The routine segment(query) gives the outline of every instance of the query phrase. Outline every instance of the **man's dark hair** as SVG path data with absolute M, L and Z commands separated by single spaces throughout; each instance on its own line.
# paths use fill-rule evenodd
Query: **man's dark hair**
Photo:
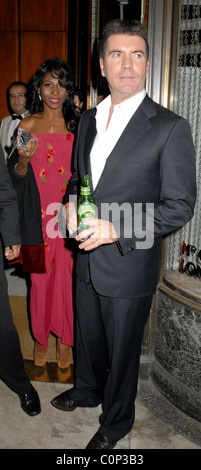
M 77 95 L 81 103 L 82 101 L 83 103 L 83 93 L 81 89 L 79 87 L 75 86 L 74 88 L 74 92 L 73 94 L 74 96 Z
M 11 83 L 8 87 L 6 92 L 6 96 L 7 106 L 10 113 L 11 114 L 13 113 L 12 106 L 11 108 L 10 101 L 10 89 L 14 86 L 24 86 L 26 90 L 25 96 L 27 97 L 27 84 L 21 81 L 15 81 Z
M 140 21 L 134 20 L 128 20 L 114 19 L 107 23 L 105 27 L 103 32 L 102 39 L 100 47 L 99 56 L 100 57 L 104 59 L 106 53 L 107 45 L 107 41 L 110 36 L 116 34 L 137 35 L 141 37 L 145 40 L 146 46 L 146 56 L 148 61 L 149 56 L 149 52 L 148 35 L 147 31 L 145 27 Z

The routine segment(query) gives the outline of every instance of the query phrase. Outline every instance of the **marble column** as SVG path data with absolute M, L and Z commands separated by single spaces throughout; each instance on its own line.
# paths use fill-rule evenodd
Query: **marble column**
M 158 297 L 154 352 L 154 359 L 152 371 L 152 377 L 156 386 L 167 399 L 188 415 L 201 422 L 201 312 L 194 310 L 182 303 L 169 296 L 164 292 L 159 289 Z

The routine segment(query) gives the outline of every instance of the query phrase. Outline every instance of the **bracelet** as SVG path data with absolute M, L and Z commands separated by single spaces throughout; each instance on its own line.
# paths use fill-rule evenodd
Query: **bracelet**
M 14 167 L 15 171 L 15 173 L 19 176 L 25 176 L 28 170 L 28 168 L 25 173 L 18 173 L 17 168 L 16 170 L 18 163 L 16 163 Z

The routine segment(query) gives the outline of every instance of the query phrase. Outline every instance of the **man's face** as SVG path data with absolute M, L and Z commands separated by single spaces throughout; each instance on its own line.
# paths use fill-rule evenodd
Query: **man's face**
M 146 44 L 144 39 L 137 35 L 113 34 L 107 39 L 107 47 L 105 57 L 104 59 L 100 59 L 101 74 L 107 79 L 111 95 L 112 103 L 116 104 L 137 94 L 142 91 L 145 85 L 145 80 L 149 70 L 149 62 L 146 56 Z
M 9 93 L 10 104 L 13 111 L 15 113 L 18 115 L 19 115 L 23 114 L 26 110 L 26 103 L 27 99 L 25 95 L 27 90 L 26 90 L 25 86 L 21 85 L 15 85 L 11 87 Z

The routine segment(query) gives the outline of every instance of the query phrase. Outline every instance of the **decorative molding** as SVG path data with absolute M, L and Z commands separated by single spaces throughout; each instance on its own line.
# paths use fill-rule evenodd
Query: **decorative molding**
M 187 306 L 191 309 L 201 312 L 201 304 L 194 300 L 190 298 L 188 298 L 177 290 L 175 290 L 175 287 L 170 285 L 169 287 L 167 281 L 164 282 L 160 282 L 158 286 L 158 289 L 163 292 L 169 297 Z
M 146 86 L 149 96 L 157 102 L 166 107 L 169 105 L 169 91 L 171 67 L 172 36 L 173 22 L 173 0 L 149 0 L 148 29 L 148 38 L 150 46 L 150 71 Z

